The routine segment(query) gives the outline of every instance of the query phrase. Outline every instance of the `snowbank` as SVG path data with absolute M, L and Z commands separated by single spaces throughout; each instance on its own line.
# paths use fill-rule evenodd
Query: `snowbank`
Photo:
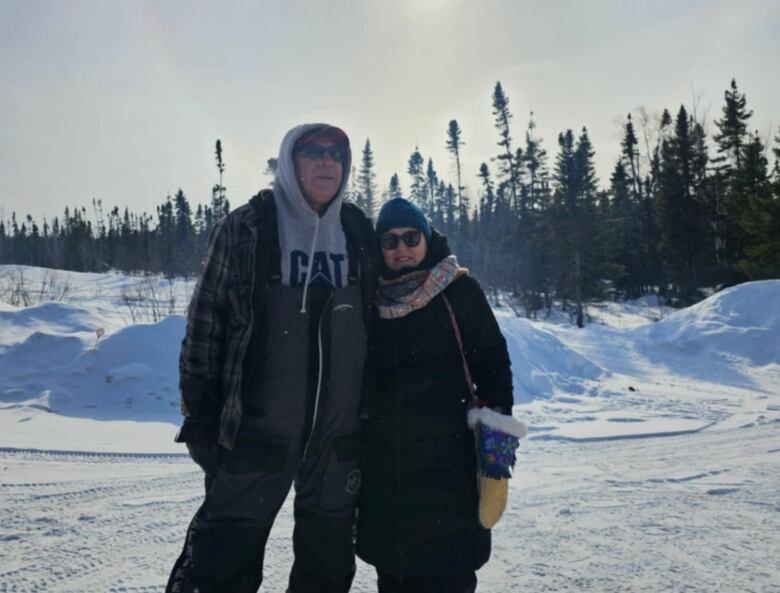
M 7 408 L 27 407 L 34 410 L 52 412 L 62 416 L 106 420 L 162 421 L 175 424 L 180 421 L 177 382 L 179 346 L 184 333 L 184 319 L 180 316 L 171 316 L 158 323 L 133 325 L 117 329 L 99 315 L 84 308 L 58 303 L 50 303 L 0 314 L 0 407 Z M 95 329 L 106 328 L 106 335 L 98 341 Z
M 755 366 L 764 366 L 770 364 L 780 364 L 780 279 L 746 283 L 726 289 L 688 308 L 674 313 L 662 321 L 632 330 L 636 338 L 649 340 L 691 354 L 713 354 L 738 357 Z
M 568 346 L 552 333 L 526 319 L 519 318 L 503 313 L 497 313 L 497 319 L 507 342 L 512 365 L 514 388 L 514 400 L 516 404 L 527 402 L 540 397 L 550 397 L 556 393 L 585 394 L 591 388 L 591 382 L 609 374 L 608 372 Z
M 90 307 L 80 306 L 65 303 L 53 302 L 48 302 L 24 308 L 17 308 L 10 305 L 5 305 L 5 309 L 0 308 L 0 346 L 23 340 L 35 332 L 55 335 L 70 336 L 79 335 L 86 340 L 90 336 L 94 341 L 96 337 L 95 333 L 98 328 L 102 328 L 106 331 L 112 331 L 122 326 L 118 323 L 105 317 Z
M 749 283 L 723 291 L 690 308 L 670 314 L 663 321 L 635 326 L 661 312 L 655 303 L 604 304 L 600 322 L 579 330 L 567 324 L 527 321 L 499 308 L 495 313 L 508 344 L 514 380 L 515 413 L 530 421 L 531 439 L 577 441 L 661 436 L 724 428 L 780 423 L 780 280 Z M 181 315 L 172 315 L 157 323 L 125 325 L 121 300 L 109 290 L 91 292 L 85 284 L 122 289 L 138 284 L 139 278 L 112 274 L 103 276 L 63 272 L 77 301 L 47 303 L 23 308 L 0 306 L 0 447 L 24 447 L 61 450 L 126 451 L 178 451 L 171 440 L 180 422 L 178 387 L 178 356 L 185 323 Z M 101 327 L 106 333 L 98 342 L 96 331 Z M 32 269 L 27 277 L 43 273 Z M 185 282 L 175 285 L 184 292 Z

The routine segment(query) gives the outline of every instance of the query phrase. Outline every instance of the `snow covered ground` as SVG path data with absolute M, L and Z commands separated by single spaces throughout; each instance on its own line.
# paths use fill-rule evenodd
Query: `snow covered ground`
M 591 308 L 596 321 L 582 331 L 555 320 L 531 323 L 506 309 L 495 309 L 509 345 L 515 380 L 515 414 L 531 422 L 531 435 L 521 446 L 507 513 L 495 531 L 493 560 L 480 571 L 480 591 L 780 591 L 780 335 L 780 280 L 743 284 L 675 313 L 646 300 Z M 186 525 L 202 498 L 202 475 L 172 440 L 179 422 L 176 365 L 184 324 L 181 314 L 193 282 L 102 274 L 85 274 L 0 265 L 0 298 L 9 298 L 21 272 L 24 278 L 27 307 L 0 303 L 0 592 L 162 591 L 168 570 L 180 549 Z M 264 591 L 282 591 L 291 561 L 291 505 L 288 499 L 269 541 Z M 360 563 L 353 591 L 375 591 L 372 568 Z M 63 301 L 35 303 L 60 294 Z

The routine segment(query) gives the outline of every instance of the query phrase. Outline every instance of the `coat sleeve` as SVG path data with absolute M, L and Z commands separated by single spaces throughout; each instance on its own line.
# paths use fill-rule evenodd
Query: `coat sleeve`
M 492 408 L 499 408 L 502 413 L 511 414 L 513 399 L 511 364 L 506 342 L 482 288 L 476 280 L 467 275 L 455 282 L 454 289 L 457 285 L 460 308 L 453 303 L 456 315 L 459 309 L 463 312 L 457 316 L 463 338 L 465 354 L 472 378 L 477 388 L 477 397 Z
M 226 217 L 215 225 L 210 235 L 205 255 L 188 309 L 185 337 L 182 342 L 179 363 L 179 383 L 182 413 L 184 417 L 184 425 L 175 439 L 180 442 L 191 442 L 209 439 L 216 439 L 222 400 L 221 381 L 228 307 L 227 292 L 229 273 L 229 224 Z

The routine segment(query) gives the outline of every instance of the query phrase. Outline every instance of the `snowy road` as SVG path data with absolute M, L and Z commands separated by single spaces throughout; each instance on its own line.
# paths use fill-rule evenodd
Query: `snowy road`
M 689 308 L 672 312 L 643 301 L 601 304 L 592 324 L 579 331 L 560 318 L 532 323 L 505 308 L 496 310 L 512 359 L 516 415 L 530 421 L 530 437 L 522 443 L 507 514 L 495 531 L 493 560 L 479 572 L 481 593 L 568 591 L 646 593 L 689 592 L 780 593 L 780 363 L 780 310 L 765 305 L 780 301 L 780 280 L 745 284 L 727 289 Z M 139 278 L 61 272 L 78 297 L 77 302 L 47 302 L 23 308 L 0 303 L 0 593 L 51 592 L 93 593 L 162 591 L 172 563 L 180 551 L 187 524 L 202 499 L 202 474 L 172 439 L 180 422 L 176 363 L 185 320 L 176 314 L 157 322 L 126 324 L 118 292 L 136 286 Z M 283 592 L 291 562 L 292 502 L 288 499 L 269 539 L 263 592 Z M 375 592 L 373 569 L 359 562 L 353 592 Z M 47 274 L 47 270 L 26 268 L 31 278 Z M 181 301 L 189 285 L 180 283 Z M 96 328 L 106 331 L 98 342 Z
M 584 443 L 530 441 L 523 443 L 519 471 L 513 480 L 508 512 L 494 533 L 493 560 L 479 573 L 481 592 L 599 591 L 662 592 L 673 591 L 780 592 L 780 426 L 770 425 L 671 437 Z M 0 454 L 0 592 L 162 592 L 167 573 L 180 548 L 188 519 L 201 501 L 202 475 L 183 457 L 91 455 L 5 451 Z M 288 499 L 269 541 L 264 592 L 283 592 L 291 560 L 291 505 Z M 360 563 L 353 592 L 375 592 L 372 568 Z

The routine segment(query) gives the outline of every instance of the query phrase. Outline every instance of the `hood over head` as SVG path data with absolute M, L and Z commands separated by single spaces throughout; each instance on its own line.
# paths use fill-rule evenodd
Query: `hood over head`
M 275 194 L 281 192 L 289 203 L 291 207 L 298 211 L 300 215 L 310 217 L 317 214 L 306 201 L 299 184 L 295 169 L 294 150 L 299 142 L 303 144 L 310 142 L 317 138 L 325 138 L 332 141 L 344 149 L 345 156 L 342 162 L 342 177 L 341 184 L 336 194 L 329 204 L 327 210 L 323 213 L 323 217 L 331 210 L 337 210 L 344 198 L 351 169 L 351 152 L 349 140 L 345 132 L 339 128 L 325 123 L 312 123 L 297 126 L 288 131 L 282 140 L 277 161 L 277 167 L 273 187 Z
M 351 165 L 351 154 L 348 137 L 340 128 L 323 123 L 312 123 L 298 126 L 290 130 L 282 140 L 273 187 L 274 202 L 277 208 L 277 221 L 282 261 L 282 284 L 289 286 L 304 286 L 301 311 L 306 312 L 309 283 L 315 283 L 338 288 L 347 284 L 348 257 L 346 239 L 341 223 L 341 206 L 345 196 Z M 305 143 L 323 136 L 343 148 L 342 179 L 338 191 L 321 215 L 314 211 L 305 199 L 297 178 L 293 153 L 299 141 Z

